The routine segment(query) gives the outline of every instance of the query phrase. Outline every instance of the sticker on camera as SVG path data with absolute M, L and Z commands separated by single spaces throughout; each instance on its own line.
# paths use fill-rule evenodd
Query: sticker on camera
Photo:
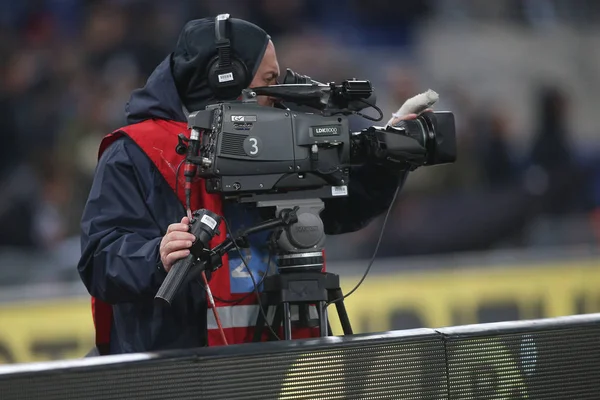
M 332 196 L 347 196 L 348 194 L 348 189 L 346 185 L 342 186 L 332 186 L 331 190 L 332 192 Z
M 201 222 L 210 227 L 210 229 L 216 229 L 214 228 L 218 225 L 217 224 L 216 220 L 211 217 L 207 215 L 203 215 L 201 219 Z

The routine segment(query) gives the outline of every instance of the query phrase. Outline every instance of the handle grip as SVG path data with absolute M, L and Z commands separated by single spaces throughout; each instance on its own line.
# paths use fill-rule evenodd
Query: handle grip
M 196 258 L 192 253 L 185 258 L 179 260 L 173 265 L 159 289 L 154 299 L 166 303 L 170 306 L 176 294 L 179 290 L 186 279 L 189 273 L 196 261 Z

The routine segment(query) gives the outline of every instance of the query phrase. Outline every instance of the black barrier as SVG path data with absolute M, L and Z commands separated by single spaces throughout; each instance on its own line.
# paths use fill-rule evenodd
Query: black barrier
M 600 399 L 600 313 L 578 316 L 530 321 L 464 326 L 437 330 L 445 338 L 448 367 L 448 399 Z
M 102 357 L 70 361 L 15 365 L 0 367 L 0 399 L 84 399 L 88 400 L 137 399 L 453 399 L 600 399 L 600 314 L 552 319 L 478 325 L 435 330 L 421 329 L 376 334 L 198 349 L 189 351 Z

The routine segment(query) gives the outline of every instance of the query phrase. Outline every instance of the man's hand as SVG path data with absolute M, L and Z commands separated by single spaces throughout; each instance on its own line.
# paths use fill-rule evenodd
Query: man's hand
M 418 114 L 414 113 L 410 113 L 405 115 L 397 116 L 393 116 L 388 122 L 388 126 L 393 126 L 397 125 L 400 121 L 405 120 L 410 120 L 418 118 Z M 432 109 L 428 109 L 423 112 L 428 111 L 432 111 Z
M 424 112 L 432 111 L 431 107 L 439 100 L 439 96 L 436 92 L 429 90 L 424 93 L 419 94 L 407 100 L 406 101 L 387 123 L 388 126 L 394 126 L 403 120 L 409 120 L 417 118 L 418 115 Z
M 161 241 L 159 249 L 161 259 L 164 269 L 168 272 L 176 261 L 188 256 L 191 253 L 189 249 L 195 239 L 194 235 L 188 232 L 190 220 L 186 217 L 183 217 L 180 223 L 176 223 L 169 225 L 167 232 Z

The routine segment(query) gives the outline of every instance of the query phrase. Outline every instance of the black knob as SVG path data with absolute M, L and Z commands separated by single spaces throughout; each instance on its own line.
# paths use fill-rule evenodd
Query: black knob
M 187 151 L 187 147 L 186 143 L 189 139 L 182 133 L 181 132 L 178 136 L 178 143 L 176 147 L 176 153 L 180 155 L 184 155 Z

